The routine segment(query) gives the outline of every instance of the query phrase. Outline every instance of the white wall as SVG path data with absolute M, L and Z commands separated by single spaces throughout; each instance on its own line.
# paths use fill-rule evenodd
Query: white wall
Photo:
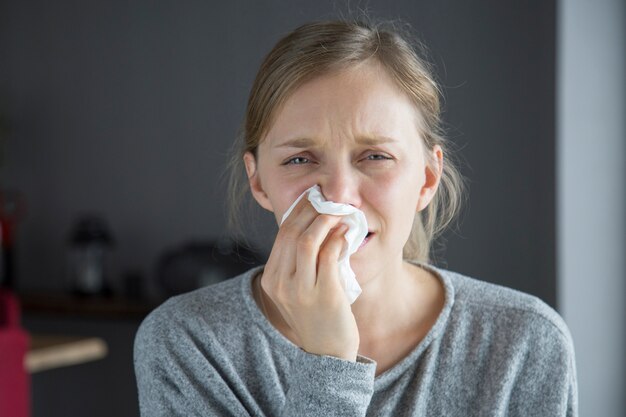
M 573 334 L 577 358 L 580 411 L 580 416 L 624 416 L 626 356 L 626 110 L 626 3 L 622 0 L 563 0 L 558 4 L 557 47 L 557 233 L 558 306 Z

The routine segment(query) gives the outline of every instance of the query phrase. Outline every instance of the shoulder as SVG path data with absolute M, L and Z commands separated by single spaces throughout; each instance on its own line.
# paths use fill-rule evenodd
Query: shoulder
M 255 303 L 251 296 L 251 289 L 245 288 L 256 269 L 222 282 L 171 298 L 149 314 L 140 325 L 135 338 L 133 358 L 139 396 L 141 415 L 218 415 L 228 409 L 232 415 L 242 415 L 248 409 L 242 405 L 239 393 L 244 392 L 242 376 L 254 374 L 248 370 L 258 364 L 246 357 L 247 341 L 258 340 L 257 326 L 250 325 L 253 319 L 249 303 Z
M 501 346 L 505 343 L 522 351 L 531 350 L 535 353 L 550 356 L 558 356 L 567 361 L 573 360 L 573 344 L 570 332 L 562 317 L 551 307 L 538 297 L 516 290 L 470 277 L 457 272 L 436 268 L 453 292 L 452 306 L 450 319 L 454 327 L 468 330 L 472 337 L 480 336 L 485 345 L 497 344 Z
M 501 316 L 505 319 L 547 328 L 565 337 L 569 338 L 569 331 L 561 316 L 551 307 L 538 297 L 510 288 L 469 277 L 459 273 L 444 270 L 450 279 L 455 289 L 455 306 L 459 309 L 471 314 L 481 314 L 489 316 Z
M 201 288 L 191 292 L 172 297 L 151 312 L 142 322 L 138 330 L 135 341 L 135 349 L 155 343 L 162 343 L 168 340 L 200 334 L 206 335 L 228 333 L 234 329 L 242 328 L 241 323 L 248 319 L 245 286 L 260 267 L 249 270 L 245 273 L 217 284 Z
M 576 415 L 577 401 L 577 387 L 574 348 L 569 330 L 561 316 L 551 307 L 537 297 L 513 289 L 479 280 L 459 273 L 435 267 L 430 267 L 440 277 L 446 289 L 446 306 L 449 312 L 436 346 L 443 379 L 453 369 L 453 379 L 459 386 L 465 388 L 474 385 L 476 390 L 463 391 L 471 398 L 480 398 L 484 404 L 490 404 L 491 400 L 501 401 L 511 415 Z
M 522 409 L 531 405 L 538 410 L 555 401 L 541 402 L 551 396 L 558 399 L 557 403 L 564 408 L 575 406 L 577 386 L 574 347 L 570 331 L 561 316 L 551 307 L 537 297 L 512 289 L 478 280 L 455 272 L 437 269 L 453 293 L 451 310 L 444 337 L 444 345 L 456 364 L 474 369 L 473 375 L 489 375 L 492 379 L 499 375 L 503 385 L 508 385 L 517 393 L 511 400 L 515 407 Z M 533 396 L 523 395 L 522 392 L 538 394 Z M 471 358 L 471 364 L 467 364 L 467 358 Z M 552 415 L 551 411 L 540 415 Z

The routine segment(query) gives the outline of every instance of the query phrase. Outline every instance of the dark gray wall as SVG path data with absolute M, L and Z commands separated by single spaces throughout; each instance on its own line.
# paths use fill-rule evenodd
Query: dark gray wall
M 77 213 L 95 209 L 108 217 L 119 243 L 112 259 L 114 279 L 126 270 L 139 268 L 151 276 L 156 256 L 165 248 L 192 237 L 216 237 L 224 232 L 223 190 L 218 182 L 228 150 L 242 118 L 248 91 L 260 60 L 278 38 L 303 21 L 333 16 L 335 2 L 96 2 L 5 1 L 0 12 L 0 101 L 12 125 L 1 182 L 24 191 L 30 210 L 19 231 L 19 285 L 23 288 L 58 288 L 63 286 L 65 239 Z M 469 274 L 531 292 L 554 305 L 554 3 L 550 2 L 446 1 L 369 2 L 373 15 L 402 18 L 411 23 L 430 49 L 446 92 L 446 118 L 452 139 L 461 146 L 468 165 L 462 170 L 471 181 L 471 199 L 459 234 L 448 233 L 448 251 L 438 256 L 439 263 Z
M 216 238 L 224 233 L 223 189 L 217 180 L 224 168 L 225 156 L 242 119 L 248 91 L 260 60 L 278 38 L 304 21 L 334 16 L 344 3 L 332 1 L 152 2 L 47 1 L 35 0 L 0 2 L 0 107 L 12 125 L 0 181 L 25 193 L 30 209 L 18 232 L 18 286 L 23 289 L 63 289 L 67 234 L 78 212 L 96 210 L 107 216 L 119 243 L 111 259 L 114 280 L 129 269 L 139 269 L 152 279 L 157 255 L 166 248 L 194 237 Z M 536 294 L 549 303 L 555 304 L 554 169 L 554 76 L 555 6 L 553 1 L 506 2 L 483 0 L 410 1 L 370 1 L 369 8 L 375 16 L 406 19 L 429 47 L 445 91 L 446 120 L 450 138 L 462 148 L 463 172 L 471 180 L 470 199 L 459 231 L 446 234 L 447 249 L 438 255 L 437 264 L 489 281 L 496 282 Z M 266 251 L 272 241 L 258 239 Z M 107 389 L 104 380 L 97 382 L 104 393 Z M 108 414 L 124 415 L 117 408 Z

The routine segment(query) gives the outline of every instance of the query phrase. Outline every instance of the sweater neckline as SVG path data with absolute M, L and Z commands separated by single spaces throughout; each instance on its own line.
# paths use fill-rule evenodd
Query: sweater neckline
M 444 305 L 434 324 L 423 339 L 416 345 L 410 353 L 393 366 L 381 374 L 375 377 L 374 384 L 375 390 L 382 389 L 400 377 L 422 354 L 431 344 L 441 336 L 449 317 L 454 302 L 455 294 L 451 280 L 445 270 L 429 264 L 417 261 L 409 261 L 413 264 L 423 268 L 433 273 L 443 285 L 445 294 Z M 298 353 L 301 349 L 287 338 L 271 324 L 255 302 L 252 291 L 252 280 L 263 270 L 264 264 L 251 269 L 246 273 L 241 281 L 241 289 L 244 302 L 251 318 L 264 332 L 267 336 L 284 349 Z

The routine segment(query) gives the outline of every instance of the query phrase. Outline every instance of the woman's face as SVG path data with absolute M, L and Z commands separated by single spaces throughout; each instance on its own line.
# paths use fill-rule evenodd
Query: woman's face
M 434 170 L 426 166 L 425 148 L 419 133 L 420 117 L 406 95 L 399 90 L 381 67 L 369 64 L 318 78 L 306 83 L 295 91 L 276 115 L 274 123 L 259 145 L 256 160 L 250 152 L 244 158 L 253 195 L 261 206 L 273 212 L 278 222 L 297 197 L 312 185 L 319 184 L 325 198 L 335 202 L 353 205 L 364 212 L 371 234 L 366 243 L 351 258 L 351 266 L 359 278 L 379 269 L 373 262 L 402 261 L 402 250 L 409 236 L 416 212 L 425 208 L 434 195 L 441 173 L 442 153 L 438 146 L 430 152 L 439 165 Z

